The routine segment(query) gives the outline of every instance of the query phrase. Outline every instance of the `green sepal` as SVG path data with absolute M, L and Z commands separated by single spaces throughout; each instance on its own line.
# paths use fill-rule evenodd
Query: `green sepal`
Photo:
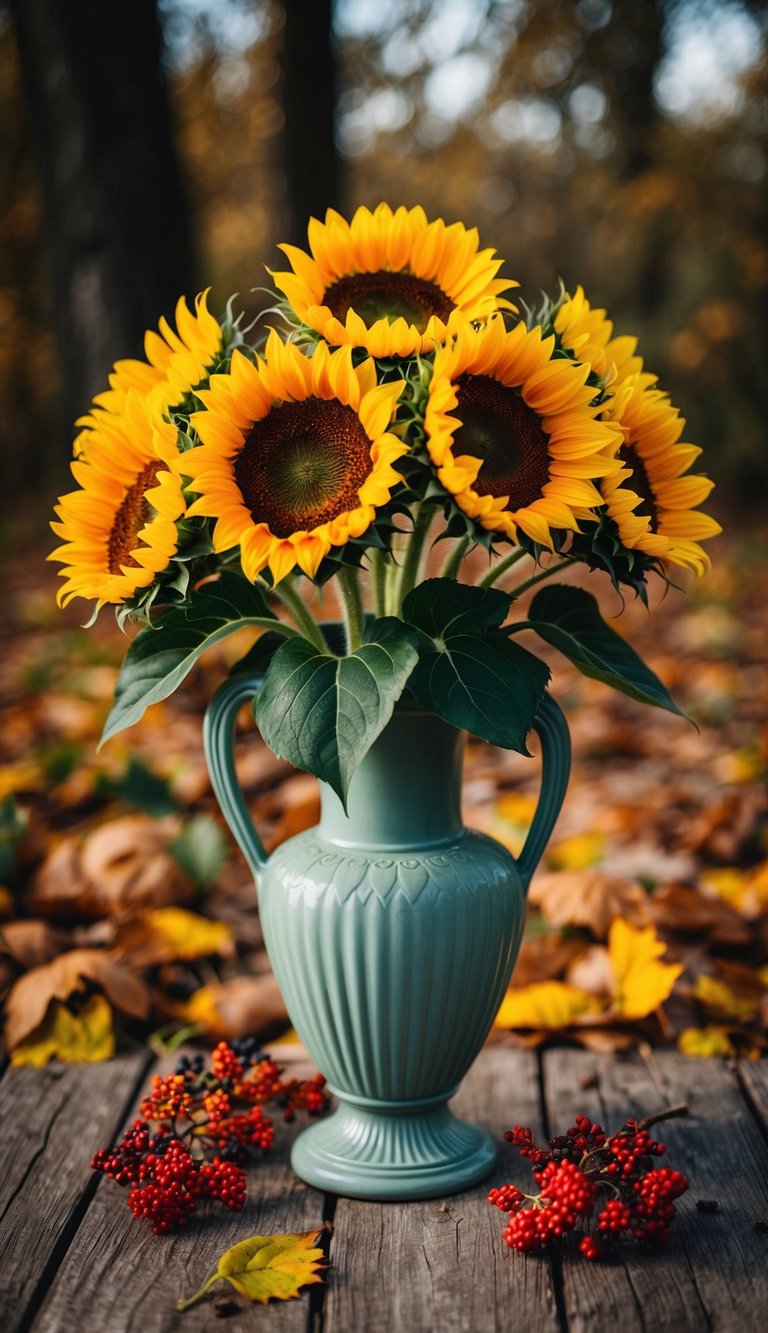
M 315 646 L 302 638 L 295 638 L 283 644 L 273 657 L 252 710 L 264 740 L 277 756 L 329 784 L 346 807 L 350 782 L 357 767 L 389 720 L 418 658 L 416 632 L 394 617 L 383 617 L 367 625 L 360 648 L 341 658 L 319 652 Z
M 403 601 L 403 617 L 419 631 L 422 646 L 417 664 L 408 686 L 423 705 L 457 728 L 464 728 L 492 743 L 529 755 L 526 740 L 551 673 L 544 663 L 508 639 L 499 628 L 510 608 L 510 597 L 499 589 L 474 587 L 448 579 L 429 579 L 417 586 Z
M 530 605 L 527 625 L 536 630 L 540 637 L 558 649 L 586 676 L 602 681 L 631 698 L 644 703 L 659 707 L 684 717 L 688 716 L 673 702 L 665 686 L 628 643 L 604 622 L 595 598 L 585 590 L 555 583 L 539 591 Z

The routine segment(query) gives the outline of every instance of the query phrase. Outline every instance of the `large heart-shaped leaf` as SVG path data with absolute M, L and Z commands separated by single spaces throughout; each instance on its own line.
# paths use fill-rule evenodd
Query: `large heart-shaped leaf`
M 518 645 L 510 643 L 498 629 L 509 609 L 510 597 L 499 590 L 473 587 L 445 579 L 427 580 L 406 597 L 403 606 L 403 617 L 423 635 L 419 661 L 408 685 L 422 704 L 456 727 L 464 728 L 492 743 L 528 754 L 526 739 L 550 676 L 546 665 Z
M 167 610 L 155 625 L 141 630 L 130 645 L 118 676 L 114 703 L 104 727 L 101 743 L 139 720 L 148 706 L 168 697 L 178 686 L 204 651 L 241 628 L 260 627 L 285 635 L 296 633 L 274 616 L 260 591 L 241 577 L 231 573 L 223 573 L 218 581 L 206 585 L 192 594 L 186 607 Z
M 279 648 L 269 667 L 253 711 L 263 737 L 275 754 L 328 783 L 345 803 L 351 778 L 363 757 L 388 721 L 418 658 L 416 633 L 394 617 L 380 618 L 367 627 L 361 647 L 342 659 L 320 652 L 305 639 L 292 639 Z
M 528 614 L 528 623 L 543 639 L 557 648 L 585 675 L 604 682 L 635 700 L 663 708 L 681 716 L 686 716 L 674 702 L 663 684 L 626 641 L 608 626 L 602 618 L 595 598 L 582 589 L 556 584 L 541 590 L 533 599 Z

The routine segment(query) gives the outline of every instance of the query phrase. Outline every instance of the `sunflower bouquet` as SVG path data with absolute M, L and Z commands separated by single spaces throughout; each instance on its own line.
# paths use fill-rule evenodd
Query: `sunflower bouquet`
M 344 801 L 351 777 L 405 691 L 452 725 L 522 752 L 550 674 L 544 663 L 518 641 L 529 630 L 563 651 L 580 670 L 640 700 L 677 711 L 663 684 L 602 618 L 595 598 L 578 586 L 556 582 L 537 590 L 523 618 L 510 616 L 518 597 L 580 561 L 645 599 L 650 574 L 666 579 L 674 565 L 702 575 L 710 563 L 700 543 L 720 530 L 699 508 L 713 483 L 690 469 L 701 450 L 681 440 L 684 421 L 637 354 L 635 338 L 616 336 L 604 311 L 592 308 L 581 288 L 558 293 L 534 312 L 518 313 L 494 250 L 480 248 L 476 230 L 384 204 L 346 220 L 334 211 L 308 225 L 308 251 L 283 244 L 290 269 L 274 273 L 273 330 L 250 342 L 230 303 L 220 320 L 209 310 L 208 292 L 145 335 L 146 360 L 121 360 L 79 425 L 72 470 L 78 489 L 60 499 L 53 528 L 63 543 L 49 557 L 63 564 L 60 603 L 80 597 L 144 623 L 126 651 L 104 737 L 112 736 L 174 690 L 206 649 L 247 626 L 257 634 L 239 667 L 264 672 L 255 714 L 265 740 L 276 753 L 331 784 Z M 316 613 L 325 587 L 337 592 L 341 621 L 325 625 Z

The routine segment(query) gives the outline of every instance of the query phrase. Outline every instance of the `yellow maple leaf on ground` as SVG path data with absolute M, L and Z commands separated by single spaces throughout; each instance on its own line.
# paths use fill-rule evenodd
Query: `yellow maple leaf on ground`
M 614 980 L 613 1010 L 627 1019 L 639 1019 L 650 1015 L 669 996 L 677 979 L 684 969 L 682 965 L 658 962 L 666 949 L 665 943 L 659 939 L 653 926 L 636 929 L 620 918 L 616 918 L 610 928 L 608 938 L 608 953 Z
M 299 1297 L 300 1287 L 324 1281 L 318 1265 L 325 1263 L 324 1251 L 315 1244 L 322 1230 L 314 1230 L 307 1233 L 252 1237 L 233 1246 L 221 1256 L 216 1270 L 193 1296 L 177 1303 L 177 1310 L 183 1312 L 202 1299 L 216 1282 L 223 1279 L 231 1283 L 237 1292 L 250 1301 L 266 1303 L 271 1299 L 285 1300 Z
M 690 1027 L 681 1032 L 677 1040 L 678 1049 L 684 1054 L 690 1057 L 702 1058 L 730 1056 L 736 1054 L 726 1028 L 710 1026 L 703 1028 Z
M 596 997 L 583 989 L 558 981 L 544 981 L 508 991 L 496 1016 L 495 1026 L 506 1028 L 540 1028 L 555 1029 L 565 1027 L 584 1014 L 597 1012 L 603 1007 Z
M 75 1015 L 60 1001 L 53 1000 L 49 1005 L 43 1022 L 11 1052 L 12 1066 L 29 1066 L 40 1068 L 54 1058 L 66 1063 L 104 1062 L 114 1056 L 115 1042 L 111 1008 L 104 996 L 96 994 L 90 997 Z

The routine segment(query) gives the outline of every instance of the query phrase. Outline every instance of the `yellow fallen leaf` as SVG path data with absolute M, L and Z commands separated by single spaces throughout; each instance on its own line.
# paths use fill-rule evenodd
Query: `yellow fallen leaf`
M 731 1042 L 726 1029 L 714 1026 L 702 1028 L 688 1028 L 679 1034 L 677 1045 L 680 1051 L 687 1056 L 696 1058 L 723 1057 L 735 1054 L 734 1048 Z
M 506 1028 L 540 1028 L 555 1029 L 568 1026 L 575 1019 L 587 1013 L 598 1012 L 603 1007 L 594 995 L 577 987 L 558 981 L 547 981 L 508 991 L 496 1016 L 495 1026 Z
M 166 906 L 149 910 L 120 928 L 113 943 L 112 952 L 138 966 L 147 966 L 176 960 L 189 961 L 210 956 L 231 957 L 234 951 L 231 927 L 225 922 L 211 920 L 199 914 L 178 906 Z
M 738 907 L 745 891 L 746 885 L 746 878 L 744 872 L 735 867 L 718 867 L 702 871 L 699 877 L 702 884 L 722 899 L 732 905 Z
M 587 869 L 600 863 L 605 856 L 605 839 L 602 832 L 596 830 L 578 834 L 559 842 L 549 849 L 545 858 L 548 869 L 555 871 L 577 871 Z
M 231 1283 L 237 1292 L 251 1301 L 266 1303 L 271 1299 L 285 1300 L 298 1297 L 300 1287 L 324 1281 L 318 1266 L 325 1261 L 324 1251 L 315 1245 L 322 1230 L 314 1230 L 307 1233 L 252 1237 L 233 1246 L 221 1256 L 216 1270 L 193 1296 L 177 1303 L 177 1311 L 183 1312 L 202 1299 L 216 1282 L 223 1279 Z
M 14 765 L 4 765 L 0 775 L 0 800 L 21 791 L 29 791 L 37 789 L 45 785 L 45 775 L 38 765 L 31 761 L 27 761 Z
M 756 1015 L 760 1007 L 760 999 L 758 994 L 740 996 L 724 981 L 719 978 L 707 975 L 697 977 L 694 989 L 694 996 L 714 1015 L 737 1020 L 749 1020 Z
M 66 1063 L 77 1064 L 89 1062 L 98 1063 L 112 1058 L 116 1051 L 111 1008 L 103 995 L 92 995 L 75 1015 L 63 1004 L 55 1000 L 50 1003 L 43 1023 L 11 1052 L 12 1066 L 42 1067 L 54 1058 Z
M 650 1015 L 670 994 L 676 980 L 684 969 L 682 965 L 662 963 L 657 961 L 667 948 L 659 939 L 653 926 L 637 929 L 617 917 L 609 929 L 608 948 L 614 983 L 613 1007 L 616 1012 L 629 1019 L 639 1019 Z
M 499 840 L 515 856 L 519 855 L 525 843 L 537 806 L 537 798 L 518 792 L 507 792 L 500 796 L 494 804 L 491 817 L 486 830 Z

